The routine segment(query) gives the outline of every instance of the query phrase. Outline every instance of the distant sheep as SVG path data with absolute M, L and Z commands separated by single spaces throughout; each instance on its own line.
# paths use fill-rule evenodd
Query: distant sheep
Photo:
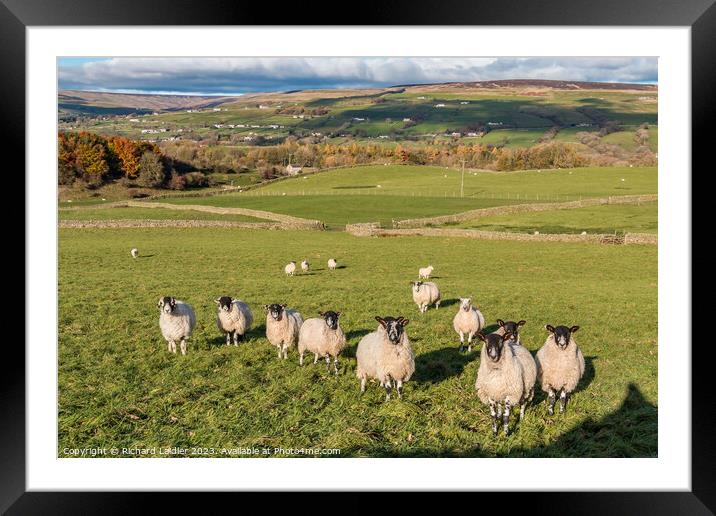
M 295 261 L 291 261 L 286 265 L 284 269 L 285 273 L 289 276 L 293 276 L 295 272 L 296 268 L 296 263 Z
M 308 261 L 304 259 L 301 263 L 301 268 L 303 272 L 308 272 L 310 267 L 310 265 Z
M 327 367 L 330 369 L 330 359 L 333 358 L 334 362 L 334 369 L 336 376 L 338 373 L 338 357 L 346 345 L 346 338 L 344 333 L 339 324 L 339 320 L 340 312 L 327 311 L 325 312 L 320 312 L 320 318 L 312 318 L 305 321 L 300 329 L 298 343 L 299 365 L 303 366 L 303 357 L 306 352 L 314 353 L 314 364 L 317 363 L 319 356 L 325 357 Z
M 137 258 L 139 256 L 139 252 L 137 248 L 132 248 L 130 252 L 130 253 L 133 258 Z
M 467 333 L 468 341 L 468 352 L 471 352 L 471 345 L 473 337 L 485 327 L 485 320 L 482 314 L 472 303 L 471 298 L 460 298 L 460 306 L 457 313 L 453 319 L 453 325 L 454 329 L 458 334 L 460 338 L 460 346 L 459 351 L 462 352 L 464 348 L 464 337 Z
M 157 307 L 161 310 L 159 321 L 159 325 L 163 336 L 167 342 L 169 351 L 176 354 L 176 341 L 180 341 L 180 347 L 182 355 L 186 355 L 187 349 L 187 340 L 189 339 L 196 324 L 196 317 L 192 307 L 186 303 L 169 296 L 164 296 L 158 300 Z
M 512 337 L 512 333 L 508 332 L 501 336 L 495 332 L 486 336 L 481 333 L 477 335 L 484 342 L 475 386 L 479 399 L 490 407 L 493 434 L 497 434 L 497 419 L 502 413 L 503 429 L 506 437 L 509 433 L 509 420 L 511 407 L 517 404 L 522 405 L 526 402 L 523 376 L 524 372 L 520 361 L 515 355 L 513 348 L 508 343 Z M 504 403 L 504 415 L 500 405 Z M 521 410 L 522 415 L 525 410 Z
M 336 260 L 334 258 L 330 258 L 327 263 L 328 267 L 330 270 L 334 270 L 336 269 L 338 265 Z
M 431 265 L 427 266 L 429 267 L 420 268 L 419 271 L 419 279 L 428 279 L 432 273 L 434 269 L 435 268 Z
M 541 384 L 542 390 L 548 394 L 548 414 L 553 416 L 556 393 L 560 392 L 560 414 L 565 411 L 568 398 L 577 386 L 585 371 L 585 363 L 583 355 L 572 335 L 578 330 L 579 326 L 566 327 L 546 325 L 545 327 L 550 333 L 545 343 L 536 355 L 537 377 Z
M 360 380 L 360 391 L 364 393 L 367 379 L 376 379 L 386 391 L 386 401 L 390 399 L 392 385 L 394 381 L 399 398 L 402 398 L 403 383 L 408 381 L 416 369 L 413 351 L 405 329 L 409 321 L 403 317 L 394 318 L 390 317 L 381 318 L 376 316 L 379 326 L 377 330 L 364 336 L 359 343 L 356 352 L 356 375 Z
M 441 301 L 439 287 L 433 282 L 414 281 L 411 282 L 413 299 L 417 305 L 421 313 L 423 313 L 427 311 L 429 305 L 434 304 L 437 310 Z
M 230 345 L 232 340 L 236 347 L 240 341 L 243 341 L 245 334 L 253 323 L 253 315 L 248 305 L 242 301 L 228 296 L 223 296 L 216 299 L 217 309 L 217 328 L 222 332 L 226 334 L 226 344 Z
M 270 343 L 278 348 L 278 357 L 286 359 L 288 348 L 297 344 L 300 330 L 303 323 L 302 316 L 298 312 L 288 309 L 286 304 L 272 304 L 263 306 L 267 312 L 266 323 L 266 336 Z

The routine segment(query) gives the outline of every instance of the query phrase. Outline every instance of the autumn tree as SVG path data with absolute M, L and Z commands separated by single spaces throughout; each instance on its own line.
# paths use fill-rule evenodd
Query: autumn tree
M 164 183 L 165 177 L 164 166 L 160 157 L 155 153 L 151 151 L 145 151 L 141 156 L 139 160 L 138 173 L 138 177 L 139 183 L 143 186 L 156 188 L 160 186 Z

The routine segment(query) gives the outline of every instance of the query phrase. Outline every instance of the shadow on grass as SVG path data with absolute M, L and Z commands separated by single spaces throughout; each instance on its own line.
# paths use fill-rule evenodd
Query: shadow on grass
M 441 308 L 446 307 L 448 307 L 459 304 L 460 300 L 457 298 L 452 299 L 451 297 L 451 299 L 447 299 L 441 300 L 440 306 Z
M 155 254 L 151 254 L 147 255 L 139 255 L 138 258 L 142 259 L 146 258 L 150 258 L 156 256 Z
M 448 347 L 426 353 L 421 354 L 416 357 L 416 369 L 412 379 L 420 383 L 437 383 L 461 374 L 467 364 L 479 357 L 479 353 L 473 350 L 471 353 L 460 353 L 458 349 L 459 345 Z
M 548 444 L 528 448 L 522 447 L 513 447 L 506 453 L 498 456 L 516 457 L 656 457 L 658 450 L 658 407 L 645 399 L 638 387 L 633 383 L 629 383 L 622 403 L 618 409 L 599 419 L 588 417 L 575 427 L 556 438 Z M 373 446 L 342 450 L 341 457 L 354 456 L 358 454 L 373 457 L 486 457 L 495 455 L 485 452 L 479 445 L 464 451 L 445 448 L 423 448 L 419 447 L 397 451 L 387 443 L 377 443 Z M 519 423 L 515 428 L 513 420 L 512 427 L 515 434 L 520 432 Z M 490 439 L 505 439 L 501 432 L 497 437 L 485 436 Z M 556 414 L 552 419 L 556 420 L 561 416 Z

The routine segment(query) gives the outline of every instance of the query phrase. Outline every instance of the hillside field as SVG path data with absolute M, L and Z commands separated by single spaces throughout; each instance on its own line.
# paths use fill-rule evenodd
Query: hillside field
M 613 246 L 415 237 L 391 238 L 357 238 L 341 232 L 228 230 L 213 229 L 59 229 L 58 456 L 65 447 L 203 447 L 208 448 L 265 446 L 339 448 L 341 457 L 374 456 L 656 457 L 657 451 L 657 246 Z M 458 338 L 451 326 L 459 297 L 472 296 L 491 327 L 496 318 L 528 320 L 521 333 L 524 344 L 534 353 L 546 339 L 545 323 L 581 326 L 576 338 L 586 357 L 586 373 L 564 416 L 547 417 L 544 395 L 539 391 L 525 418 L 508 439 L 491 435 L 489 409 L 479 403 L 474 386 L 480 353 L 458 354 Z M 337 378 L 326 373 L 325 364 L 299 366 L 295 350 L 282 362 L 264 337 L 263 303 L 285 302 L 310 318 L 320 310 L 338 310 L 349 341 Z M 374 315 L 405 315 L 416 356 L 416 374 L 406 385 L 403 399 L 384 402 L 384 392 L 373 383 L 362 397 L 354 374 L 356 345 L 362 336 L 376 327 Z M 168 353 L 158 327 L 157 298 L 169 294 L 193 304 L 199 321 L 186 357 Z M 228 348 L 215 326 L 215 297 L 228 294 L 247 301 L 257 319 L 247 343 Z M 444 301 L 440 308 L 419 315 L 407 285 L 427 263 L 435 265 L 434 280 L 440 285 Z M 305 258 L 313 264 L 312 272 L 287 278 L 282 271 L 286 261 Z M 333 255 L 344 266 L 335 271 L 326 271 L 325 260 Z M 138 246 L 143 257 L 132 259 L 127 251 Z

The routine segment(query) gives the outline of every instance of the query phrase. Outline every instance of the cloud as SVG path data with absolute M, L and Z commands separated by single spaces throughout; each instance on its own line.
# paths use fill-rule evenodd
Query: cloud
M 230 94 L 263 91 L 280 91 L 315 88 L 382 87 L 403 84 L 510 79 L 550 79 L 617 82 L 657 82 L 657 59 L 648 57 L 598 58 L 550 57 L 502 58 L 418 58 L 411 57 L 343 58 L 193 58 L 114 58 L 99 60 L 90 60 L 79 58 L 61 59 L 58 71 L 60 88 L 111 91 L 140 91 Z

